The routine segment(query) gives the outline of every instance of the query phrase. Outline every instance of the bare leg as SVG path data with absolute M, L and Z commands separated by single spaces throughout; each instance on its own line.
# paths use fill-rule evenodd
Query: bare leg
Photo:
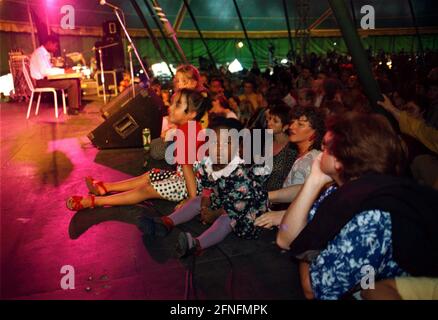
M 124 205 L 132 205 L 137 204 L 145 200 L 150 199 L 163 199 L 155 190 L 150 184 L 145 184 L 125 192 L 103 197 L 95 197 L 95 206 L 103 206 L 107 205 L 111 206 Z
M 110 192 L 120 192 L 132 190 L 144 186 L 150 185 L 150 180 L 149 175 L 150 174 L 146 173 L 145 174 L 125 180 L 116 182 L 104 182 L 103 184 L 109 193 Z
M 94 197 L 94 206 L 111 206 L 132 205 L 137 204 L 145 200 L 150 199 L 163 199 L 155 190 L 150 184 L 146 185 L 143 185 L 139 187 L 125 192 L 119 193 L 109 196 L 98 196 Z M 91 207 L 92 203 L 92 197 L 84 197 L 81 201 L 82 206 L 85 208 Z

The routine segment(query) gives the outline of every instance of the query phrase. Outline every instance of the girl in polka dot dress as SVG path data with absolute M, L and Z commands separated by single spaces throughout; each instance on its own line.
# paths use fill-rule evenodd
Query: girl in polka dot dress
M 92 195 L 88 196 L 72 196 L 67 201 L 68 209 L 76 211 L 86 208 L 101 206 L 133 205 L 148 199 L 163 199 L 178 202 L 187 198 L 195 198 L 197 194 L 197 185 L 193 165 L 196 160 L 197 150 L 203 143 L 205 139 L 202 134 L 199 120 L 211 106 L 211 100 L 198 90 L 182 89 L 175 94 L 169 112 L 169 120 L 177 126 L 175 149 L 175 158 L 177 165 L 176 171 L 154 169 L 138 177 L 118 182 L 98 182 L 90 177 L 86 178 L 87 186 Z M 104 195 L 114 192 L 118 193 L 106 196 Z

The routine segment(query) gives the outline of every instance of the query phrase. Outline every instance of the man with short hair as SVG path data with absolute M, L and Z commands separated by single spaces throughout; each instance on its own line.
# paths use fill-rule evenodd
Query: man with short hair
M 76 80 L 70 79 L 48 80 L 47 77 L 51 75 L 55 75 L 73 72 L 69 69 L 65 69 L 53 67 L 50 60 L 51 56 L 50 53 L 55 53 L 58 49 L 58 42 L 56 37 L 49 35 L 44 42 L 44 44 L 36 49 L 32 54 L 30 60 L 30 73 L 32 78 L 36 80 L 36 87 L 48 87 L 67 90 L 68 100 L 68 114 L 73 115 L 77 115 L 79 112 L 79 88 Z

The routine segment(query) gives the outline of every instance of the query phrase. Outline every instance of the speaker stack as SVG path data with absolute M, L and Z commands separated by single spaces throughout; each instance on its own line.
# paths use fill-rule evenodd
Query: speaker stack
M 116 45 L 106 48 L 102 49 L 102 54 L 103 66 L 105 71 L 110 71 L 114 70 L 117 72 L 122 72 L 125 68 L 125 62 L 124 49 L 121 34 L 121 27 L 118 21 L 105 21 L 102 26 L 103 28 L 103 35 L 102 40 L 95 43 L 95 47 L 97 48 L 114 44 Z M 97 66 L 100 66 L 100 58 L 98 50 L 96 50 L 95 55 L 97 63 Z

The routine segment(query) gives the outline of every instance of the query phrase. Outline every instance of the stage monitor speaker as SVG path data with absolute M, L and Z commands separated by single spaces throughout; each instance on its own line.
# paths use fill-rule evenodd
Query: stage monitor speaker
M 162 115 L 161 109 L 162 101 L 152 90 L 141 89 L 134 98 L 127 99 L 124 104 L 122 103 L 115 108 L 115 112 L 110 115 L 104 122 L 88 134 L 88 138 L 97 148 L 102 149 L 131 148 L 139 148 L 143 146 L 142 131 L 145 128 L 149 128 L 151 133 L 151 139 L 157 138 L 161 135 Z
M 100 109 L 102 117 L 105 119 L 107 119 L 117 112 L 120 108 L 122 108 L 132 99 L 133 95 L 131 86 L 129 86 L 117 96 L 112 98 L 109 102 Z M 135 84 L 134 86 L 136 94 L 140 92 L 141 90 L 145 90 L 138 84 Z

